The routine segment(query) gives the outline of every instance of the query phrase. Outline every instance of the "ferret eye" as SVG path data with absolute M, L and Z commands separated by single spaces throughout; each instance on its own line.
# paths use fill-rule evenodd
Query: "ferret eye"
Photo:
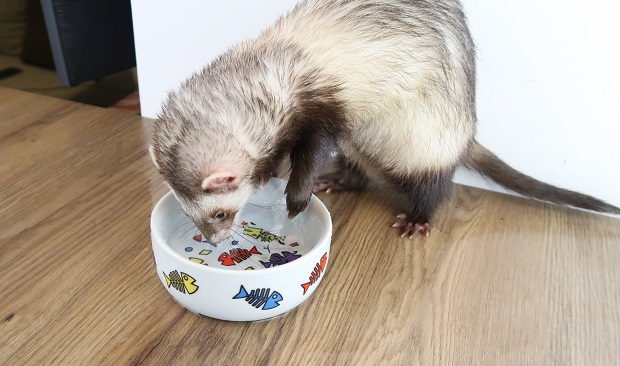
M 214 217 L 215 219 L 222 220 L 225 218 L 226 218 L 226 213 L 222 212 L 217 213 Z

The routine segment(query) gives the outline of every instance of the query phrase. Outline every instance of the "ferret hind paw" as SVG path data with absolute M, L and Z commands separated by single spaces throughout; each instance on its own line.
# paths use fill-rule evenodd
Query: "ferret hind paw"
M 410 220 L 409 215 L 403 213 L 398 215 L 392 227 L 395 228 L 403 228 L 403 231 L 401 237 L 407 237 L 410 239 L 415 239 L 418 235 L 422 235 L 425 237 L 429 237 L 431 231 L 430 224 L 427 222 L 422 224 L 414 221 L 415 220 Z
M 329 193 L 339 191 L 343 191 L 344 187 L 341 182 L 340 182 L 336 180 L 317 180 L 314 184 L 313 188 L 313 192 L 315 193 L 325 191 L 323 192 Z
M 330 173 L 324 173 L 315 181 L 313 189 L 314 193 L 322 191 L 328 193 L 340 191 L 362 191 L 367 189 L 369 185 L 368 179 L 361 173 L 357 170 L 350 168 L 344 168 Z

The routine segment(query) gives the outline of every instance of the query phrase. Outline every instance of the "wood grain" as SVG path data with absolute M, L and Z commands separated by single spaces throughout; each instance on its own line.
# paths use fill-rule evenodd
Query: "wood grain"
M 332 212 L 334 231 L 330 269 L 315 294 L 297 309 L 280 318 L 256 323 L 223 322 L 195 315 L 177 305 L 156 278 L 148 229 L 151 207 L 167 191 L 150 162 L 145 149 L 150 121 L 122 111 L 106 110 L 0 88 L 0 364 L 5 365 L 212 365 L 620 365 L 620 220 L 461 186 L 438 215 L 430 238 L 413 241 L 402 239 L 389 227 L 394 213 L 382 200 L 368 193 L 319 195 Z

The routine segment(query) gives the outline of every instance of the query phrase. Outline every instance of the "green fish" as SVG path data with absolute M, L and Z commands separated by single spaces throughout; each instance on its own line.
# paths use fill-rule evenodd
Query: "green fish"
M 171 272 L 168 276 L 163 272 L 168 288 L 172 287 L 184 294 L 187 291 L 188 294 L 193 294 L 198 290 L 199 286 L 198 286 L 193 283 L 197 280 L 187 274 L 182 272 L 179 274 L 176 270 Z

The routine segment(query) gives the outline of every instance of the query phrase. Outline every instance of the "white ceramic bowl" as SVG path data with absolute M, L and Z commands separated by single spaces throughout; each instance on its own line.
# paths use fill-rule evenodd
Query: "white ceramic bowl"
M 164 286 L 177 302 L 192 312 L 219 319 L 234 321 L 252 321 L 265 319 L 280 315 L 298 306 L 313 293 L 325 275 L 330 249 L 332 226 L 330 215 L 323 203 L 313 195 L 307 209 L 292 220 L 288 220 L 284 192 L 286 181 L 274 178 L 252 196 L 240 214 L 241 219 L 230 237 L 217 245 L 204 241 L 194 224 L 186 217 L 172 193 L 168 193 L 156 204 L 151 217 L 151 230 L 152 246 L 158 275 Z

